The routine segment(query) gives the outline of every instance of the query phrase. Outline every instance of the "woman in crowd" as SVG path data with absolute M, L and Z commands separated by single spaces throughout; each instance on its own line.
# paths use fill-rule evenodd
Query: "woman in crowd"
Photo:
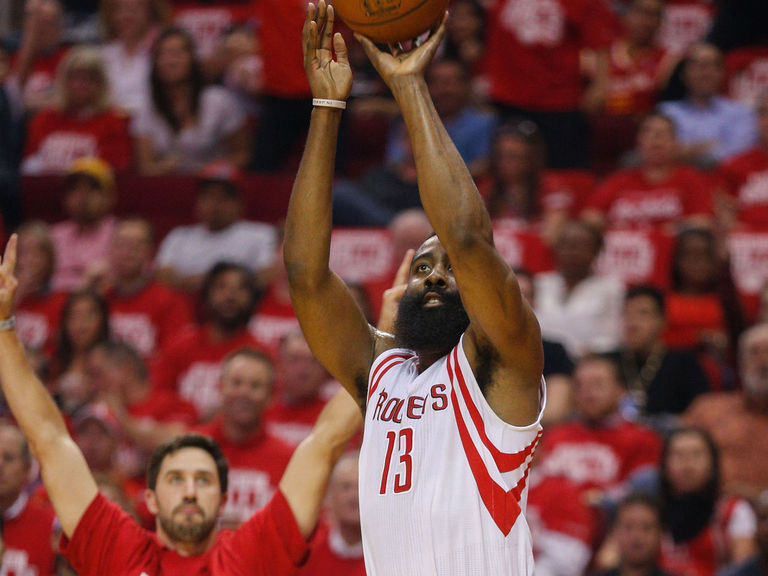
M 144 174 L 159 174 L 177 171 L 194 172 L 214 160 L 225 160 L 242 167 L 249 158 L 248 132 L 245 115 L 235 99 L 226 89 L 216 86 L 204 86 L 200 65 L 195 55 L 194 41 L 182 29 L 172 28 L 163 32 L 155 43 L 152 55 L 151 80 L 151 101 L 138 112 L 133 128 L 137 143 L 138 170 Z
M 127 117 L 121 112 L 112 108 L 108 97 L 109 85 L 99 50 L 91 47 L 76 47 L 69 52 L 57 70 L 57 104 L 43 110 L 33 117 L 29 125 L 21 171 L 28 174 L 60 174 L 65 172 L 76 159 L 83 157 L 97 157 L 106 161 L 117 171 L 129 169 L 132 165 L 132 148 Z

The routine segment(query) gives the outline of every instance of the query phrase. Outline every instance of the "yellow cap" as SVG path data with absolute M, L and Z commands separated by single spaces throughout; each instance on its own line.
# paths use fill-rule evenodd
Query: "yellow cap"
M 67 177 L 78 175 L 84 175 L 93 178 L 105 192 L 112 193 L 115 186 L 115 180 L 113 171 L 110 165 L 102 159 L 95 157 L 81 157 L 72 162 L 67 172 Z

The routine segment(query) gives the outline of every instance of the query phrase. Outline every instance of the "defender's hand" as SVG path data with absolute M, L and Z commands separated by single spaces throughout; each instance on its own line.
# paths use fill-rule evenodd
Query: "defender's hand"
M 318 5 L 309 2 L 303 33 L 304 65 L 306 74 L 312 91 L 313 97 L 318 98 L 338 100 L 346 100 L 351 92 L 352 84 L 352 72 L 350 67 L 346 45 L 340 33 L 333 34 L 335 14 L 332 6 L 326 6 L 325 0 L 320 0 Z M 335 51 L 336 60 L 332 59 Z
M 14 275 L 17 258 L 17 250 L 18 236 L 15 234 L 11 236 L 6 247 L 4 255 L 0 261 L 0 320 L 4 320 L 8 318 L 12 315 L 14 302 L 18 284 L 18 282 Z
M 400 85 L 401 81 L 423 77 L 426 70 L 434 56 L 445 35 L 448 12 L 445 16 L 437 29 L 432 31 L 428 39 L 422 44 L 410 52 L 404 52 L 390 44 L 390 53 L 379 50 L 370 39 L 356 32 L 355 37 L 362 45 L 372 63 L 382 78 L 394 93 Z

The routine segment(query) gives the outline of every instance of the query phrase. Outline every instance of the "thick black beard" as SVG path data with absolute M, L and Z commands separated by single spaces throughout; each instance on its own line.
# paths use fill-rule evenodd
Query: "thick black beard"
M 212 323 L 219 327 L 224 331 L 228 333 L 233 333 L 244 329 L 249 323 L 251 316 L 250 310 L 241 312 L 234 316 L 227 316 L 221 315 L 212 310 L 209 315 Z
M 434 287 L 416 292 L 406 292 L 401 299 L 395 324 L 395 336 L 399 346 L 422 353 L 445 355 L 459 342 L 461 336 L 469 326 L 469 319 L 458 292 L 449 292 Z M 434 308 L 423 307 L 424 297 L 427 292 L 437 292 L 443 300 L 442 305 Z
M 180 542 L 193 544 L 203 542 L 211 533 L 214 529 L 216 524 L 216 518 L 206 518 L 201 522 L 194 524 L 185 524 L 174 522 L 172 518 L 173 514 L 169 517 L 158 515 L 158 518 L 162 527 L 165 532 L 173 542 Z

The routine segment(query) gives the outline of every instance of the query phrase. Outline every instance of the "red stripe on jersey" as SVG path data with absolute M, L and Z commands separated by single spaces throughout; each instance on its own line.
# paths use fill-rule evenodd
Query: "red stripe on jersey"
M 451 398 L 459 434 L 465 454 L 483 502 L 495 523 L 502 533 L 507 536 L 521 513 L 520 500 L 528 478 L 529 466 L 526 466 L 523 475 L 514 488 L 508 491 L 493 480 L 488 471 L 483 460 L 472 439 L 461 412 L 455 390 L 449 355 L 447 366 L 452 385 L 451 390 Z M 538 441 L 538 435 L 526 450 L 533 452 Z
M 374 371 L 372 377 L 375 381 L 369 390 L 367 399 L 369 401 L 379 384 L 384 375 L 393 367 L 402 363 L 407 359 L 412 357 L 410 355 L 394 354 L 384 359 L 377 367 Z M 391 361 L 395 360 L 383 370 L 382 369 L 386 363 Z
M 514 453 L 505 453 L 499 450 L 490 440 L 486 435 L 483 419 L 470 394 L 458 360 L 458 346 L 453 351 L 453 362 L 462 397 L 468 409 L 468 411 L 476 429 L 483 443 L 490 452 L 498 469 L 502 473 L 508 472 L 516 469 L 521 466 L 530 455 L 535 447 L 542 434 L 541 429 L 534 441 L 524 450 Z M 450 362 L 448 366 L 449 377 L 453 378 Z

